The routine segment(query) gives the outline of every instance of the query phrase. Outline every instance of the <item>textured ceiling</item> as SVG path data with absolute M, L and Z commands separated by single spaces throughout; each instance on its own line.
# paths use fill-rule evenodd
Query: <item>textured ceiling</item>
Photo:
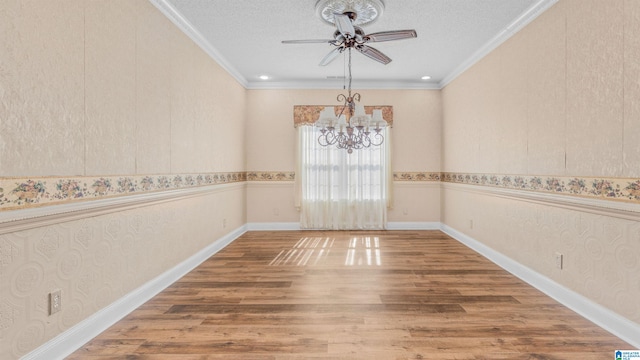
M 282 44 L 280 40 L 305 39 L 331 39 L 335 28 L 323 22 L 315 13 L 315 0 L 150 0 L 206 50 L 247 88 L 335 88 L 341 86 L 345 72 L 344 59 L 340 57 L 327 66 L 322 67 L 317 64 L 333 47 L 328 44 Z M 389 65 L 382 65 L 358 53 L 353 52 L 353 87 L 370 88 L 440 88 L 471 64 L 549 7 L 558 0 L 386 0 L 384 13 L 375 23 L 362 27 L 366 33 L 389 30 L 415 29 L 418 35 L 416 39 L 370 44 L 393 59 Z M 265 81 L 258 79 L 259 75 L 267 75 L 271 78 Z M 419 79 L 426 74 L 432 77 L 427 81 Z

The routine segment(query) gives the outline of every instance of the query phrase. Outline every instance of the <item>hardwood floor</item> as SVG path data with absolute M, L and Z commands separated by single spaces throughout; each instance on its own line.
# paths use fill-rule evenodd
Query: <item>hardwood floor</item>
M 439 231 L 333 232 L 249 232 L 70 356 L 69 359 L 397 359 L 611 359 L 615 349 L 631 349 L 630 345 L 594 325 Z

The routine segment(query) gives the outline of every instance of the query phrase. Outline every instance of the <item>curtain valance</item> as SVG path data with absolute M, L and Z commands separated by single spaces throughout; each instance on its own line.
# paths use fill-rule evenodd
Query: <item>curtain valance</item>
M 316 105 L 294 105 L 294 127 L 297 127 L 301 125 L 313 125 L 318 118 L 320 113 L 326 106 Z M 378 109 L 382 110 L 383 117 L 391 128 L 393 125 L 393 106 L 383 105 L 385 106 L 365 106 L 365 112 L 370 115 L 374 109 Z M 333 106 L 337 108 L 342 106 Z

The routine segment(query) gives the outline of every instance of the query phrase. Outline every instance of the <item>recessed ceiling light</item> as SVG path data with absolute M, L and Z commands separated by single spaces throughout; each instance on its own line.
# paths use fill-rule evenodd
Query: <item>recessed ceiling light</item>
M 270 77 L 267 75 L 261 75 L 258 77 L 262 80 L 268 80 Z
M 424 80 L 430 80 L 431 78 L 431 76 L 425 75 L 426 76 L 422 76 L 421 79 Z

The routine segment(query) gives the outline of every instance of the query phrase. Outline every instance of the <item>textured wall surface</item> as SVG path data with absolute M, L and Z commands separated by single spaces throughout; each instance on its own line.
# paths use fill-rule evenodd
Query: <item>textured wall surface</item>
M 244 185 L 238 183 L 230 189 L 213 194 L 94 217 L 0 235 L 1 265 L 0 288 L 2 292 L 0 303 L 0 359 L 13 359 L 23 355 L 188 258 L 222 236 L 228 231 L 244 224 Z M 62 290 L 62 311 L 48 316 L 48 293 L 56 289 Z M 213 221 L 224 217 L 228 220 L 224 229 L 222 221 Z
M 130 182 L 115 179 L 136 179 L 140 191 L 153 190 L 148 185 L 160 186 L 161 178 L 199 181 L 200 173 L 203 180 L 224 173 L 245 173 L 244 147 L 245 89 L 146 0 L 79 0 L 45 1 L 0 0 L 0 175 L 1 180 L 0 202 L 17 200 L 12 205 L 20 206 L 45 194 L 31 179 L 44 178 L 52 196 L 62 200 L 82 194 L 107 194 L 103 179 L 112 179 L 112 190 L 120 189 L 118 196 L 131 192 Z M 16 232 L 0 234 L 0 359 L 16 359 L 199 251 L 228 232 L 245 224 L 245 184 L 225 184 L 207 195 Z M 62 289 L 63 310 L 48 316 L 48 294 L 54 289 Z M 11 192 L 23 182 L 31 191 Z
M 244 170 L 244 147 L 245 89 L 146 0 L 86 1 L 82 0 L 61 2 L 4 0 L 0 4 L 0 64 L 0 177 L 58 176 L 88 176 L 138 174 L 203 173 Z
M 454 81 L 443 90 L 445 121 L 443 125 L 444 143 L 444 172 L 461 172 L 575 176 L 636 177 L 640 175 L 638 139 L 638 101 L 640 90 L 638 74 L 640 5 L 637 1 L 562 0 Z
M 339 105 L 335 97 L 345 91 L 337 90 L 249 90 L 247 97 L 247 131 L 246 136 L 247 168 L 248 172 L 293 172 L 295 168 L 296 131 L 293 125 L 293 105 Z M 355 90 L 362 95 L 361 103 L 368 105 L 393 105 L 394 121 L 392 132 L 392 166 L 394 173 L 400 174 L 408 172 L 427 173 L 440 173 L 442 103 L 440 90 Z M 299 221 L 299 215 L 294 207 L 293 194 L 293 185 L 273 184 L 268 182 L 249 186 L 248 222 L 280 221 L 292 222 Z M 397 194 L 388 221 L 426 222 L 439 221 L 439 189 L 430 185 L 426 184 L 409 186 L 402 184 L 396 184 Z M 276 216 L 274 209 L 278 209 Z
M 0 101 L 0 176 L 79 174 L 84 173 L 84 153 L 85 149 L 84 126 L 84 43 L 85 39 L 84 24 L 84 0 L 68 1 L 64 7 L 55 2 L 31 2 L 3 0 L 0 4 Z
M 507 174 L 509 181 L 520 179 L 566 179 L 566 183 L 555 184 L 552 192 L 582 195 L 586 191 L 596 191 L 595 196 L 620 198 L 637 202 L 640 188 L 636 180 L 640 172 L 638 139 L 640 126 L 640 82 L 638 61 L 640 50 L 640 2 L 632 0 L 562 0 L 443 89 L 443 172 L 459 174 L 458 182 L 473 183 L 474 176 Z M 640 323 L 639 296 L 640 223 L 612 216 L 590 214 L 576 208 L 562 209 L 552 206 L 464 191 L 456 185 L 443 187 L 443 222 L 465 233 L 517 261 L 633 321 Z M 554 257 L 555 251 L 565 254 L 566 266 L 561 271 L 555 268 Z M 587 178 L 608 178 L 612 181 L 582 181 Z M 543 181 L 542 186 L 554 186 L 553 181 Z M 510 183 L 514 189 L 527 187 Z
M 578 293 L 602 305 L 635 322 L 640 324 L 640 277 L 640 222 L 566 209 L 518 200 L 510 199 L 456 189 L 455 185 L 442 190 L 445 203 L 443 215 L 446 224 L 463 232 L 499 252 Z M 563 253 L 563 270 L 555 267 L 555 252 Z M 469 225 L 469 220 L 473 220 L 473 229 Z

